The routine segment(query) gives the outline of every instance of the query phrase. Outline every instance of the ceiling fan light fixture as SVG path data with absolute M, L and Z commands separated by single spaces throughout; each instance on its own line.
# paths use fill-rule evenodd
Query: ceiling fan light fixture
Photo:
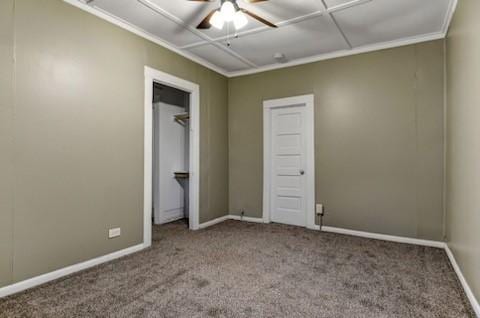
M 231 1 L 227 0 L 222 4 L 220 11 L 223 16 L 224 21 L 229 22 L 233 20 L 235 15 L 236 11 L 234 4 Z
M 247 18 L 244 13 L 239 10 L 239 11 L 236 12 L 233 19 L 234 27 L 235 25 L 236 30 L 238 30 L 244 27 L 248 22 Z
M 217 10 L 212 16 L 209 21 L 210 24 L 217 29 L 221 30 L 223 28 L 225 21 L 223 15 L 220 11 Z

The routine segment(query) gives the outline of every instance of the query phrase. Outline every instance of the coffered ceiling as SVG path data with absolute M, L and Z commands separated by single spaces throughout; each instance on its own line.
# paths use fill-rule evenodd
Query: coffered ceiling
M 457 0 L 273 0 L 252 4 L 244 0 L 237 0 L 240 6 L 270 20 L 279 27 L 274 30 L 250 18 L 247 26 L 236 33 L 232 28 L 199 30 L 194 27 L 211 11 L 220 6 L 220 0 L 209 2 L 198 2 L 183 0 L 64 0 L 158 43 L 202 64 L 228 76 L 234 76 L 325 59 L 437 39 L 445 37 Z M 273 56 L 279 52 L 286 57 L 279 63 Z

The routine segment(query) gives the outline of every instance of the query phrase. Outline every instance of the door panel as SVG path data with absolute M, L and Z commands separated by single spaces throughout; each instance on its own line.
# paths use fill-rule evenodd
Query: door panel
M 297 167 L 301 166 L 301 156 L 295 155 L 297 156 L 277 156 L 273 159 L 275 160 L 274 167 L 275 165 L 277 175 L 282 176 L 298 176 L 299 168 Z
M 275 222 L 302 226 L 306 226 L 306 205 L 305 201 L 306 181 L 304 174 L 306 153 L 305 108 L 302 104 L 301 106 L 292 106 L 272 109 L 271 114 L 271 156 L 272 160 L 271 187 L 271 220 Z
M 300 140 L 302 136 L 297 133 L 292 133 L 288 134 L 277 134 L 276 137 L 275 147 L 274 149 L 278 155 L 287 155 L 285 156 L 294 155 L 300 153 L 302 144 Z

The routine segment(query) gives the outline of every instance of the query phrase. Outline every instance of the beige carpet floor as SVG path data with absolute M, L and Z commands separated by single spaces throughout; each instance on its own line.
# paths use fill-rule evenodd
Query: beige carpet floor
M 193 232 L 187 230 L 185 223 L 179 222 L 154 228 L 154 240 L 152 248 L 53 282 L 0 301 L 0 317 L 474 317 L 444 250 L 319 232 L 289 226 L 274 224 L 269 225 L 227 221 L 204 230 Z

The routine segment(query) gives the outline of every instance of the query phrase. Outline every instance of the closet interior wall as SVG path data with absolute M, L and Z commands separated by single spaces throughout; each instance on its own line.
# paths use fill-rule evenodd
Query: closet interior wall
M 162 224 L 188 217 L 188 208 L 189 186 L 188 182 L 189 154 L 189 93 L 170 87 L 155 83 L 154 88 L 153 108 L 154 120 L 154 137 L 153 198 L 153 216 L 154 224 Z

